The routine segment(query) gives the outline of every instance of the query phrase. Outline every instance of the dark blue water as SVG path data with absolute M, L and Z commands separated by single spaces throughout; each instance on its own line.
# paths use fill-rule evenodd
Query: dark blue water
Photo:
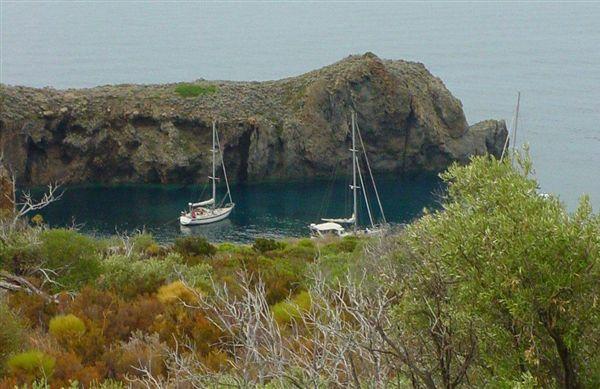
M 168 242 L 183 234 L 202 235 L 213 241 L 231 241 L 246 242 L 258 237 L 308 236 L 308 224 L 319 221 L 320 217 L 346 217 L 351 215 L 351 199 L 347 179 L 323 181 L 238 185 L 232 186 L 232 194 L 236 207 L 228 220 L 206 226 L 181 227 L 178 222 L 178 215 L 188 202 L 208 197 L 210 189 L 203 187 L 186 187 L 151 185 L 119 186 L 93 186 L 68 188 L 60 201 L 52 204 L 40 213 L 51 226 L 69 226 L 75 224 L 84 232 L 102 236 L 125 232 L 130 233 L 143 229 L 153 234 L 159 241 Z M 399 179 L 391 177 L 378 177 L 377 181 L 386 217 L 391 223 L 401 223 L 410 221 L 421 214 L 424 207 L 436 207 L 444 187 L 435 175 L 421 175 L 417 177 Z M 363 201 L 359 214 L 364 225 L 368 220 Z M 375 198 L 371 194 L 371 200 L 375 205 Z

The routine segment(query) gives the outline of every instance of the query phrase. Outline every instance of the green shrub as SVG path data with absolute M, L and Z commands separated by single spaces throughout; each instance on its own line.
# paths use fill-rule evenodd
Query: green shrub
M 151 234 L 145 232 L 137 234 L 133 238 L 133 251 L 137 254 L 146 254 L 150 251 L 154 251 L 156 250 L 154 246 L 158 246 L 156 242 Z
M 110 257 L 103 261 L 103 274 L 98 281 L 100 287 L 114 291 L 128 299 L 142 293 L 152 293 L 165 283 L 178 280 L 181 275 L 190 286 L 203 289 L 208 289 L 210 274 L 210 265 L 204 264 L 189 266 L 183 263 L 183 258 L 179 254 L 173 253 L 163 259 L 153 258 L 145 260 L 132 260 L 128 257 L 119 255 Z
M 23 325 L 17 316 L 11 311 L 7 305 L 0 301 L 0 375 L 2 374 L 3 368 L 6 361 L 11 354 L 18 351 L 24 342 L 24 336 Z
M 196 97 L 216 93 L 218 88 L 214 85 L 201 85 L 185 83 L 178 85 L 175 89 L 175 93 L 182 97 Z
M 325 254 L 320 256 L 317 262 L 315 262 L 312 266 L 314 270 L 320 272 L 324 277 L 328 284 L 334 286 L 347 275 L 348 271 L 356 265 L 353 256 L 349 253 L 339 253 L 337 254 Z
M 311 261 L 316 257 L 317 253 L 315 244 L 309 245 L 300 241 L 300 243 L 296 245 L 288 245 L 282 250 L 281 254 L 287 257 L 292 257 L 297 259 L 301 259 L 305 261 Z
M 64 339 L 77 338 L 84 334 L 86 329 L 84 323 L 81 319 L 76 316 L 72 314 L 66 315 L 60 315 L 55 317 L 50 320 L 49 325 L 49 332 L 53 335 L 59 339 Z
M 31 245 L 27 245 L 23 246 L 6 246 L 0 247 L 0 268 L 3 268 L 13 273 L 21 274 L 25 273 L 30 269 L 38 265 L 40 260 L 40 256 L 38 247 Z
M 95 279 L 100 274 L 100 266 L 98 254 L 98 247 L 93 239 L 68 229 L 54 229 L 45 231 L 40 235 L 41 241 L 40 252 L 46 266 L 58 273 L 58 282 L 64 285 L 65 289 L 78 289 L 85 284 Z
M 359 242 L 359 238 L 355 236 L 347 236 L 340 239 L 334 241 L 334 242 L 326 244 L 321 250 L 323 254 L 353 253 L 354 252 Z
M 257 238 L 252 246 L 254 250 L 263 253 L 280 249 L 282 249 L 286 246 L 283 242 L 279 242 L 273 239 Z
M 296 244 L 297 247 L 308 248 L 315 248 L 315 244 L 313 240 L 309 238 L 304 238 L 299 240 L 298 240 Z
M 302 291 L 292 299 L 280 302 L 272 306 L 271 310 L 274 317 L 278 324 L 287 324 L 294 320 L 300 318 L 303 312 L 307 312 L 311 307 L 311 299 L 310 294 L 306 291 Z
M 26 273 L 29 269 L 38 265 L 40 261 L 39 244 L 37 244 L 41 228 L 31 227 L 23 230 L 16 229 L 8 233 L 0 242 L 0 268 L 4 268 L 10 272 L 20 274 Z
M 188 236 L 190 237 L 178 238 L 174 244 L 174 251 L 181 255 L 186 263 L 192 265 L 197 264 L 205 257 L 214 255 L 217 251 L 216 247 L 206 240 L 205 238 L 197 236 Z
M 235 252 L 237 247 L 236 245 L 231 243 L 225 242 L 226 243 L 222 243 L 217 246 L 217 251 L 220 252 Z
M 56 362 L 54 358 L 38 350 L 32 350 L 12 356 L 7 362 L 7 366 L 10 372 L 17 374 L 24 374 L 32 378 L 50 377 L 53 373 Z

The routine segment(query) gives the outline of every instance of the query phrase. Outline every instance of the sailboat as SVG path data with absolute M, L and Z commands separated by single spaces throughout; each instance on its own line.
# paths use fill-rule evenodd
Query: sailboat
M 195 203 L 188 203 L 188 209 L 181 212 L 180 220 L 180 224 L 184 226 L 200 225 L 214 223 L 226 219 L 230 214 L 235 206 L 232 199 L 222 152 L 218 134 L 216 124 L 213 120 L 212 127 L 212 147 L 210 150 L 212 154 L 212 174 L 209 178 L 212 183 L 212 198 Z M 219 154 L 219 160 L 222 170 L 227 192 L 221 201 L 217 204 L 217 198 L 216 183 L 219 179 L 216 174 L 217 160 L 217 154 Z
M 360 160 L 357 154 L 357 135 L 371 181 L 383 223 L 386 223 L 385 216 L 373 175 L 370 166 L 363 140 L 357 125 L 355 112 L 353 111 L 351 116 L 352 138 L 352 148 L 350 149 L 352 157 L 352 183 L 349 188 L 352 192 L 353 202 L 352 216 L 344 218 L 321 218 L 322 223 L 311 223 L 309 226 L 312 237 L 323 237 L 329 235 L 342 236 L 364 234 L 375 234 L 383 232 L 383 226 L 376 226 L 373 217 L 369 203 L 368 196 L 360 166 Z M 358 190 L 362 189 L 364 199 L 369 220 L 370 227 L 363 230 L 359 228 L 359 220 L 358 207 L 359 201 Z M 358 187 L 357 176 L 360 182 Z
M 516 142 L 518 123 L 519 116 L 520 102 L 521 93 L 517 91 L 517 101 L 514 115 L 512 125 L 512 134 L 507 136 L 503 147 L 500 159 L 502 161 L 508 150 L 509 142 L 512 143 L 511 163 L 514 163 L 514 159 L 516 147 Z
M 514 161 L 516 154 L 516 144 L 519 115 L 520 104 L 521 98 L 521 92 L 517 92 L 517 100 L 514 117 L 513 116 L 512 129 L 511 134 L 507 136 L 505 141 L 500 159 L 501 162 L 506 155 L 509 147 L 509 143 L 512 143 L 511 164 L 514 165 Z M 547 199 L 549 199 L 553 196 L 549 193 L 541 192 L 538 186 L 538 196 Z

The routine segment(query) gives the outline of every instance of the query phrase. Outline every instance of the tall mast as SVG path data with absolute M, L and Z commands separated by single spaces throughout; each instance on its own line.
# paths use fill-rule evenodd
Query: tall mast
M 352 111 L 352 149 L 353 175 L 353 183 L 352 187 L 353 191 L 353 207 L 354 225 L 354 229 L 356 232 L 358 223 L 357 200 L 357 193 L 356 170 L 356 155 L 355 122 L 355 113 L 356 112 Z
M 520 92 L 518 92 L 516 109 L 514 121 L 513 132 L 513 138 L 512 140 L 513 144 L 512 157 L 511 161 L 514 161 L 514 158 L 516 146 L 517 133 L 520 102 Z
M 212 150 L 211 148 L 212 156 L 212 191 L 213 207 L 216 202 L 216 146 L 215 148 L 216 142 L 216 124 L 214 120 L 212 123 Z

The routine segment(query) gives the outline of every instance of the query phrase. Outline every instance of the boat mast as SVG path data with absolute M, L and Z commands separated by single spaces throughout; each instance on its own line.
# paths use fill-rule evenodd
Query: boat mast
M 220 142 L 219 136 L 217 131 L 215 131 L 216 137 L 216 141 L 220 157 L 220 161 L 226 186 L 227 192 L 226 198 L 227 197 L 229 197 L 230 202 L 233 203 L 233 202 L 227 176 L 226 169 L 224 161 L 223 152 Z
M 216 146 L 215 148 L 216 140 L 216 124 L 214 120 L 213 119 L 212 126 L 212 150 L 211 148 L 212 156 L 212 191 L 213 207 L 215 207 L 216 199 Z
M 517 99 L 517 104 L 515 110 L 515 116 L 513 116 L 511 135 L 507 135 L 502 151 L 500 159 L 501 162 L 505 156 L 509 146 L 509 138 L 512 143 L 513 148 L 512 153 L 511 160 L 511 164 L 514 160 L 514 155 L 516 144 L 516 134 L 518 119 L 519 108 L 520 102 L 520 92 L 518 92 Z
M 362 191 L 365 202 L 367 212 L 371 226 L 373 229 L 375 227 L 373 218 L 369 203 L 365 184 L 364 183 L 362 174 L 359 161 L 357 160 L 358 173 L 360 181 L 361 186 L 363 189 Z
M 512 138 L 513 144 L 512 157 L 511 161 L 515 162 L 514 161 L 514 158 L 516 146 L 517 133 L 520 102 L 520 92 L 518 92 L 517 98 L 517 102 L 515 115 L 513 133 L 513 140 Z
M 357 201 L 357 193 L 356 170 L 356 155 L 355 122 L 355 113 L 356 112 L 352 111 L 352 147 L 351 152 L 352 150 L 353 172 L 353 183 L 352 187 L 353 191 L 353 207 L 354 227 L 354 231 L 356 231 L 358 222 Z
M 358 124 L 356 124 L 356 129 L 361 146 L 364 157 L 374 191 L 379 208 L 383 223 L 387 223 L 381 201 L 379 195 L 377 187 L 370 165 L 366 150 Z M 363 187 L 363 192 L 366 193 L 366 187 L 362 182 L 361 184 Z M 360 165 L 359 170 L 360 172 Z

